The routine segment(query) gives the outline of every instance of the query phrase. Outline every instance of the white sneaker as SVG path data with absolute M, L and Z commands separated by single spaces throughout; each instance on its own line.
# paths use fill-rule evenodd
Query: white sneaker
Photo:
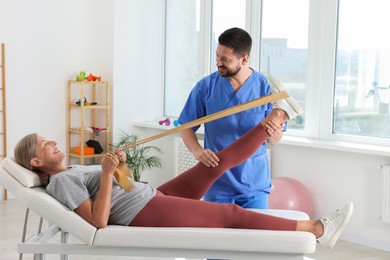
M 342 232 L 347 225 L 352 215 L 353 209 L 353 204 L 354 203 L 350 202 L 344 206 L 344 207 L 325 217 L 321 217 L 320 220 L 324 227 L 324 231 L 322 236 L 317 239 L 318 242 L 324 246 L 331 248 L 334 246 Z
M 289 96 L 288 98 L 276 101 L 273 106 L 273 108 L 277 108 L 282 110 L 286 112 L 290 120 L 301 114 L 303 114 L 304 110 L 303 109 L 293 97 Z M 270 74 L 267 74 L 267 80 L 271 87 L 273 92 L 276 92 L 285 91 L 285 90 L 282 84 L 274 77 Z

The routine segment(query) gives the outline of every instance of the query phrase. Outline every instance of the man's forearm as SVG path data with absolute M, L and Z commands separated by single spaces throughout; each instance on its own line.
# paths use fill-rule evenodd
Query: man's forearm
M 198 139 L 195 133 L 192 129 L 186 129 L 181 132 L 181 136 L 188 150 L 192 153 L 200 149 L 203 149 L 199 143 Z

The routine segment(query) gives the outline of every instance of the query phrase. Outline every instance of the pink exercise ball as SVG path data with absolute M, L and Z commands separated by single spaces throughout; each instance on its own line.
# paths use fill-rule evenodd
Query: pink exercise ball
M 314 205 L 313 200 L 311 194 L 307 188 L 300 182 L 292 178 L 285 177 L 272 178 L 272 186 L 269 198 L 269 209 L 277 209 L 292 210 L 301 211 L 307 213 L 309 217 L 313 217 L 314 211 Z

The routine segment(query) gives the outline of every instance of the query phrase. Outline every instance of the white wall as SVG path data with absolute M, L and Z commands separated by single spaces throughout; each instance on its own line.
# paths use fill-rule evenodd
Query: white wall
M 134 121 L 155 120 L 162 114 L 161 110 L 162 106 L 162 76 L 163 38 L 163 0 L 152 0 L 138 1 L 134 4 L 135 1 L 117 0 L 115 5 L 114 28 L 114 79 L 115 89 L 113 98 L 113 102 L 115 111 L 113 120 L 114 122 L 114 129 L 129 130 Z
M 66 151 L 66 80 L 73 79 L 82 70 L 101 76 L 105 79 L 112 80 L 112 5 L 110 1 L 78 0 L 61 1 L 39 0 L 32 1 L 24 0 L 14 1 L 0 0 L 0 42 L 5 43 L 6 51 L 7 124 L 8 150 L 8 155 L 12 155 L 15 144 L 23 136 L 32 132 L 36 132 L 59 141 L 59 148 Z
M 163 91 L 162 87 L 163 77 L 162 71 L 163 61 L 163 28 L 164 0 L 148 0 L 138 1 L 135 5 L 134 1 L 118 0 L 115 3 L 114 30 L 114 83 L 113 106 L 114 110 L 113 121 L 114 136 L 119 134 L 119 130 L 136 133 L 142 138 L 158 134 L 157 130 L 133 127 L 133 122 L 146 121 L 158 121 L 162 118 Z M 173 146 L 172 136 L 149 143 L 152 145 L 158 145 L 164 150 L 163 159 L 164 168 L 152 170 L 144 173 L 142 179 L 155 186 L 169 179 L 173 174 L 173 160 L 172 156 Z
M 381 172 L 377 167 L 379 164 L 390 164 L 390 158 L 382 156 L 366 155 L 358 153 L 354 153 L 313 148 L 285 145 L 279 145 L 272 149 L 272 169 L 274 177 L 288 176 L 299 180 L 304 183 L 311 193 L 315 202 L 315 207 L 316 217 L 331 211 L 336 207 L 342 206 L 344 202 L 350 201 L 354 202 L 354 212 L 353 217 L 342 237 L 347 240 L 359 243 L 363 243 L 370 246 L 377 247 L 390 251 L 390 225 L 385 223 L 380 220 L 381 215 L 382 195 L 382 177 Z
M 163 25 L 163 0 L 114 0 L 73 0 L 63 1 L 37 0 L 33 1 L 25 0 L 14 1 L 0 0 L 0 42 L 6 42 L 7 70 L 8 150 L 10 155 L 16 142 L 24 135 L 31 132 L 38 132 L 59 141 L 59 147 L 65 151 L 66 133 L 66 80 L 71 79 L 81 70 L 98 74 L 113 82 L 113 130 L 115 135 L 119 129 L 136 132 L 146 137 L 159 133 L 159 130 L 147 129 L 131 126 L 135 121 L 158 121 L 162 116 L 162 83 L 163 33 L 161 29 Z M 343 237 L 348 240 L 384 249 L 390 251 L 390 225 L 382 223 L 379 219 L 380 213 L 381 180 L 376 165 L 390 162 L 389 158 L 378 156 L 285 145 L 280 145 L 273 149 L 273 175 L 294 177 L 302 181 L 312 192 L 316 205 L 316 215 L 326 214 L 350 199 L 355 203 L 355 214 Z M 164 168 L 150 171 L 145 174 L 145 180 L 156 186 L 173 176 L 173 136 L 152 142 L 164 150 Z

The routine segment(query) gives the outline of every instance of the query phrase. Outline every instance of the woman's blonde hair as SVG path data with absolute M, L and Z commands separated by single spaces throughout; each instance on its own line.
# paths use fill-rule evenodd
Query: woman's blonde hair
M 36 172 L 39 177 L 39 178 L 43 185 L 47 186 L 49 182 L 49 176 L 40 172 L 38 168 L 32 166 L 30 162 L 36 155 L 35 152 L 38 140 L 38 136 L 36 133 L 32 133 L 22 138 L 16 145 L 14 152 L 15 161 L 22 166 L 32 171 Z

